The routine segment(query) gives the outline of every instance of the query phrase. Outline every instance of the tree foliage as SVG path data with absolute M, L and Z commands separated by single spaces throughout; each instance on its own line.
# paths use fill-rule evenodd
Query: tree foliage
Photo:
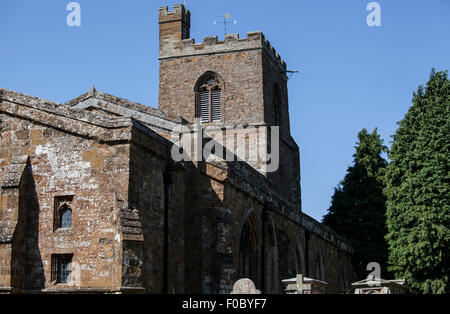
M 387 150 L 376 129 L 370 134 L 364 128 L 358 135 L 359 141 L 355 145 L 354 164 L 348 168 L 346 176 L 335 190 L 332 200 L 332 204 L 324 218 L 323 222 L 339 234 L 345 237 L 352 243 L 354 250 L 352 261 L 353 266 L 359 278 L 365 278 L 368 273 L 365 268 L 371 261 L 381 264 L 382 270 L 386 270 L 387 262 L 387 244 L 384 238 L 387 232 L 385 223 L 386 199 L 383 193 L 387 161 L 381 156 Z
M 390 154 L 391 163 L 388 167 L 386 184 L 387 208 L 387 223 L 388 233 L 386 237 L 389 244 L 389 268 L 397 278 L 406 278 L 408 286 L 418 293 L 449 293 L 448 283 L 450 266 L 449 254 L 450 246 L 450 233 L 449 229 L 450 219 L 449 161 L 450 138 L 450 85 L 447 71 L 435 73 L 433 69 L 425 89 L 421 85 L 413 95 L 413 104 L 399 126 L 394 136 Z

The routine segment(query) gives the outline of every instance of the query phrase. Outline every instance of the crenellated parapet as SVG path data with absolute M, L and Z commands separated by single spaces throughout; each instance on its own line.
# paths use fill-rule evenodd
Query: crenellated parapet
M 247 32 L 247 38 L 240 38 L 239 34 L 228 34 L 225 36 L 225 40 L 219 41 L 217 36 L 205 37 L 201 43 L 196 43 L 194 38 L 185 39 L 171 43 L 173 45 L 165 45 L 161 47 L 160 54 L 160 60 L 183 57 L 188 57 L 212 54 L 216 54 L 236 52 L 263 49 L 282 69 L 286 70 L 286 64 L 276 50 L 266 38 L 261 31 Z
M 159 8 L 159 12 L 160 22 L 165 16 L 168 20 L 173 15 L 177 15 L 181 17 L 186 15 L 189 11 L 185 9 L 185 7 L 181 4 L 177 4 L 173 6 L 173 10 L 169 10 L 168 6 L 163 6 Z

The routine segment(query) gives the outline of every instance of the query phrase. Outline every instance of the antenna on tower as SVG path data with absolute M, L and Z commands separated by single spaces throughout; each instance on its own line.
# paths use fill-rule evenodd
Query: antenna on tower
M 224 14 L 219 16 L 223 18 L 223 21 L 218 21 L 220 22 L 214 21 L 214 23 L 215 25 L 219 23 L 223 23 L 224 25 L 224 29 L 225 37 L 227 34 L 227 24 L 237 24 L 237 21 L 229 21 L 227 20 L 231 18 L 230 14 L 224 13 Z

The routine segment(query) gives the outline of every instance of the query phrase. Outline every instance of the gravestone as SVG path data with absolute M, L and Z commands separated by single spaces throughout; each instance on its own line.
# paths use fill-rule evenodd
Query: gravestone
M 237 281 L 234 285 L 231 294 L 261 294 L 261 291 L 257 290 L 252 280 L 245 278 Z

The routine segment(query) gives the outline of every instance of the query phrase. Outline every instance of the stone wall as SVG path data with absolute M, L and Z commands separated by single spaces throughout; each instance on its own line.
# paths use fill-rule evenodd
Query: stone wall
M 329 282 L 326 293 L 342 293 L 354 278 L 350 262 L 352 250 L 347 241 L 306 215 L 292 215 L 290 211 L 283 207 L 283 201 L 271 190 L 265 189 L 262 182 L 252 182 L 258 176 L 253 173 L 253 177 L 235 173 L 231 165 L 208 164 L 198 167 L 203 174 L 202 230 L 203 244 L 202 249 L 202 293 L 229 293 L 234 282 L 243 276 L 241 266 L 241 237 L 243 225 L 250 220 L 254 229 L 257 254 L 256 271 L 252 280 L 256 283 L 256 287 L 266 293 L 284 293 L 281 280 L 295 277 L 299 272 L 313 278 L 318 274 L 317 261 L 320 253 L 320 262 L 319 267 L 323 267 L 325 280 Z M 251 182 L 251 190 L 245 186 Z M 342 273 L 344 282 L 340 283 Z
M 65 108 L 30 97 L 6 91 L 3 95 L 0 116 L 2 127 L 0 146 L 0 163 L 3 174 L 17 156 L 29 156 L 31 180 L 23 193 L 31 204 L 22 218 L 26 221 L 27 229 L 25 234 L 26 252 L 25 258 L 27 278 L 22 288 L 36 291 L 57 289 L 100 289 L 112 291 L 121 287 L 120 278 L 121 243 L 117 199 L 127 202 L 129 167 L 129 145 L 115 140 L 121 137 L 126 138 L 126 131 L 130 124 L 124 124 L 120 133 L 114 134 L 114 125 L 86 113 L 71 111 L 72 119 Z M 51 282 L 51 266 L 52 254 L 73 254 L 73 275 L 79 274 L 71 286 L 64 287 L 58 286 Z M 54 228 L 54 219 L 57 199 L 69 199 L 72 210 L 72 228 L 68 230 Z M 105 132 L 108 127 L 112 127 L 111 132 Z M 8 219 L 3 216 L 2 222 Z M 94 138 L 102 138 L 102 142 Z
M 286 65 L 261 32 L 252 32 L 244 39 L 228 34 L 223 42 L 211 36 L 198 44 L 189 37 L 190 13 L 179 4 L 170 12 L 167 7 L 160 8 L 160 82 L 159 111 L 121 98 L 99 92 L 93 89 L 63 105 L 6 90 L 0 89 L 0 237 L 0 291 L 73 292 L 220 293 L 230 293 L 236 279 L 249 276 L 264 293 L 283 293 L 281 281 L 299 274 L 329 282 L 327 292 L 343 292 L 354 279 L 350 261 L 352 249 L 347 241 L 302 212 L 301 207 L 299 147 L 290 136 Z M 213 126 L 202 145 L 214 143 L 234 153 L 248 145 L 249 151 L 240 158 L 253 157 L 254 161 L 225 161 L 212 155 L 199 162 L 174 163 L 170 152 L 173 127 L 183 125 L 192 128 L 195 112 L 195 84 L 206 71 L 214 71 L 223 83 L 223 121 L 205 126 Z M 267 164 L 256 157 L 258 143 L 268 149 L 271 145 L 268 135 L 261 137 L 245 126 L 262 127 L 280 125 L 280 169 L 274 173 L 268 171 Z M 51 281 L 52 254 L 73 254 L 73 279 L 71 285 L 58 285 Z M 55 210 L 62 201 L 72 207 L 72 229 L 55 229 Z M 236 141 L 218 137 L 228 128 L 239 128 Z
M 2 133 L 4 139 L 1 143 L 1 150 L 6 153 L 3 162 L 13 157 L 16 151 L 29 154 L 34 182 L 25 193 L 37 196 L 38 207 L 28 214 L 29 219 L 27 223 L 29 227 L 28 240 L 32 248 L 27 249 L 28 266 L 27 271 L 40 279 L 31 281 L 25 286 L 33 288 L 54 288 L 50 281 L 51 254 L 74 254 L 73 263 L 80 264 L 81 278 L 80 287 L 100 288 L 120 286 L 116 279 L 121 268 L 116 265 L 120 255 L 120 243 L 117 238 L 117 219 L 115 194 L 126 194 L 127 186 L 122 184 L 128 180 L 127 159 L 127 148 L 121 145 L 113 146 L 100 144 L 40 125 L 32 124 L 27 121 L 0 115 L 9 130 Z M 73 230 L 54 231 L 53 224 L 55 197 L 73 196 L 72 210 Z M 109 181 L 112 175 L 118 180 Z M 33 243 L 38 236 L 39 242 Z
M 262 60 L 261 51 L 251 50 L 221 54 L 212 54 L 197 56 L 189 56 L 177 58 L 160 60 L 159 101 L 159 109 L 171 115 L 180 116 L 190 122 L 194 122 L 195 114 L 195 95 L 194 88 L 199 78 L 207 71 L 212 71 L 218 74 L 226 84 L 222 93 L 223 104 L 222 119 L 223 124 L 233 124 L 256 123 L 264 120 L 262 88 Z
M 6 90 L 3 94 L 0 118 L 2 129 L 0 145 L 0 172 L 2 180 L 11 181 L 10 168 L 16 171 L 15 159 L 24 154 L 29 157 L 31 183 L 17 192 L 2 189 L 2 209 L 0 217 L 2 237 L 7 240 L 0 248 L 2 266 L 0 287 L 10 287 L 38 291 L 74 291 L 133 292 L 146 291 L 154 293 L 170 292 L 179 293 L 184 291 L 184 237 L 185 199 L 184 165 L 174 164 L 169 155 L 170 143 L 152 130 L 132 119 L 111 118 L 54 104 Z M 73 283 L 69 286 L 56 285 L 51 282 L 51 254 L 73 254 Z M 54 230 L 55 205 L 58 198 L 69 199 L 72 210 L 72 228 L 68 230 Z M 14 263 L 15 259 L 24 264 L 29 275 L 26 283 L 14 282 L 13 274 L 19 273 Z M 14 259 L 14 246 L 17 241 L 28 243 L 25 257 Z M 26 221 L 27 232 L 14 233 L 15 228 L 10 232 L 2 227 L 15 226 L 14 218 Z M 27 214 L 18 214 L 19 194 L 29 199 Z M 58 129 L 53 126 L 56 121 L 61 123 Z
M 166 44 L 161 44 L 160 61 L 159 109 L 173 116 L 181 116 L 192 123 L 195 117 L 195 94 L 194 89 L 198 79 L 209 70 L 216 73 L 224 83 L 224 88 L 222 92 L 223 120 L 218 124 L 232 125 L 262 123 L 269 125 L 275 125 L 274 90 L 276 83 L 280 88 L 281 101 L 279 110 L 282 116 L 279 120 L 283 121 L 282 130 L 282 136 L 288 139 L 290 134 L 286 70 L 286 65 L 261 32 L 249 32 L 246 38 L 240 39 L 238 34 L 227 35 L 225 41 L 218 41 L 217 37 L 206 37 L 202 43 L 196 44 L 194 39 L 187 39 Z
M 249 161 L 249 164 L 273 181 L 275 186 L 286 201 L 294 203 L 296 208 L 301 211 L 300 168 L 298 147 L 290 134 L 290 126 L 286 68 L 286 64 L 270 43 L 261 32 L 249 32 L 246 38 L 239 38 L 239 34 L 228 34 L 222 42 L 216 37 L 205 37 L 202 43 L 195 43 L 195 39 L 181 36 L 180 28 L 190 28 L 190 21 L 183 19 L 184 13 L 189 15 L 183 6 L 176 6 L 171 14 L 166 6 L 160 9 L 160 52 L 159 109 L 171 116 L 181 116 L 190 123 L 194 122 L 196 111 L 196 83 L 204 73 L 214 72 L 222 83 L 222 121 L 204 125 L 202 127 L 217 127 L 221 133 L 226 127 L 265 126 L 280 126 L 280 168 L 275 172 L 267 172 L 265 163 L 260 160 Z M 237 145 L 241 148 L 246 142 L 255 143 L 265 141 L 267 149 L 270 145 L 268 138 L 261 139 L 247 131 L 247 138 Z M 249 156 L 256 155 L 256 145 L 251 145 Z M 218 141 L 230 150 L 235 151 L 228 144 Z
M 142 286 L 150 293 L 180 293 L 184 291 L 184 241 L 185 181 L 183 165 L 178 165 L 168 158 L 170 145 L 166 142 L 150 137 L 147 131 L 136 129 L 133 133 L 130 160 L 129 206 L 139 218 L 136 222 L 137 228 L 130 228 L 124 231 L 124 240 L 142 242 L 142 247 L 134 246 L 136 250 L 142 250 L 142 254 L 137 251 L 136 256 L 142 255 Z

